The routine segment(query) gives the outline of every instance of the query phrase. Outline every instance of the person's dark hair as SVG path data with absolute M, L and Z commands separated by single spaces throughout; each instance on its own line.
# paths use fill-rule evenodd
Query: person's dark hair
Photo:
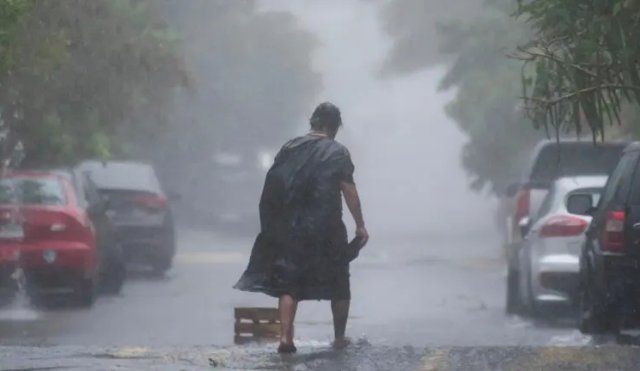
M 337 130 L 342 124 L 341 115 L 340 111 L 337 106 L 329 102 L 324 102 L 319 105 L 314 111 L 310 119 L 310 124 L 313 129 L 322 129 Z

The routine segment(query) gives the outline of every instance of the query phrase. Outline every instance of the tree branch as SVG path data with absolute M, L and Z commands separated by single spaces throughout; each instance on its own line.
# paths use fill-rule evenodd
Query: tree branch
M 586 88 L 555 98 L 551 99 L 531 96 L 532 97 L 521 97 L 526 101 L 532 101 L 543 104 L 548 105 L 554 105 L 564 101 L 569 100 L 575 97 L 586 94 L 596 91 L 601 90 L 627 90 L 636 91 L 640 92 L 640 87 L 636 86 L 627 85 L 611 84 L 603 84 L 599 85 Z
M 520 47 L 517 47 L 518 51 L 529 56 L 527 57 L 518 57 L 514 58 L 524 61 L 532 61 L 538 58 L 543 58 L 548 59 L 560 64 L 571 67 L 592 77 L 597 78 L 598 76 L 597 74 L 589 70 L 584 67 L 574 63 L 570 63 L 566 62 L 555 56 L 552 52 L 546 53 L 539 53 L 531 50 L 527 50 Z M 604 67 L 608 65 L 600 65 Z

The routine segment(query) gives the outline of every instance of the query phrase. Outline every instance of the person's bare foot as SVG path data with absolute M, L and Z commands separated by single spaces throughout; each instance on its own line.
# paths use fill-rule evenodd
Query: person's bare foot
M 297 352 L 297 349 L 293 343 L 289 344 L 284 343 L 280 343 L 279 348 L 278 346 L 277 352 L 281 354 L 292 354 Z
M 342 337 L 344 338 L 336 338 L 333 343 L 332 345 L 334 349 L 339 350 L 345 349 L 347 347 L 352 343 L 351 339 L 347 337 Z

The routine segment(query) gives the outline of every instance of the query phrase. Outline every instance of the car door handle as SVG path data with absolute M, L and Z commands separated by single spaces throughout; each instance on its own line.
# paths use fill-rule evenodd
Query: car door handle
M 632 225 L 633 229 L 638 230 L 640 230 L 640 223 L 636 223 Z

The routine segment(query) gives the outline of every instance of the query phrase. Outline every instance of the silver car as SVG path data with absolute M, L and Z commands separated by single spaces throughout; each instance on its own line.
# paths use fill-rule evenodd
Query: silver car
M 576 210 L 581 209 L 580 214 L 588 214 L 588 210 L 596 206 L 601 192 L 607 180 L 607 176 L 579 176 L 562 178 L 554 181 L 538 212 L 519 252 L 518 259 L 520 272 L 519 287 L 521 307 L 531 315 L 539 315 L 544 304 L 569 304 L 573 303 L 578 284 L 579 262 L 580 252 L 585 233 L 591 221 L 591 216 L 579 215 Z M 594 205 L 568 205 L 570 195 L 586 193 L 593 195 Z

